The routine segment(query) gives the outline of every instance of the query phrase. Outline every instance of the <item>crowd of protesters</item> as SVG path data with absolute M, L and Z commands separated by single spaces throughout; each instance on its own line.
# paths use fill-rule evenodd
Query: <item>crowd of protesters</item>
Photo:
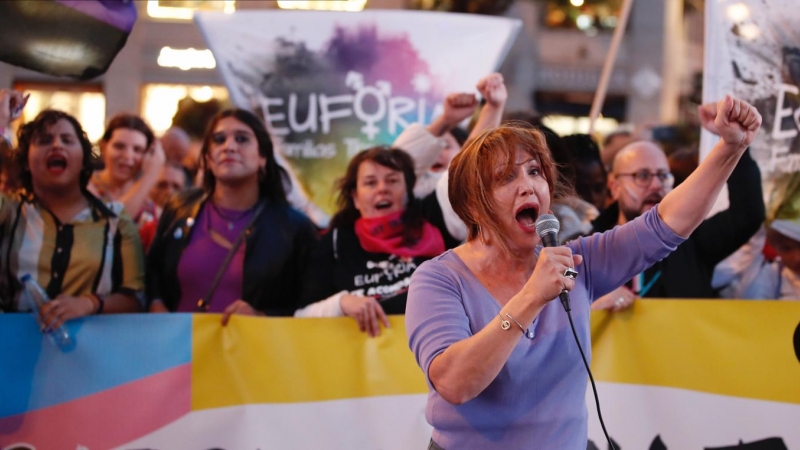
M 292 202 L 294 185 L 262 120 L 248 110 L 222 110 L 208 123 L 197 162 L 187 163 L 190 142 L 187 134 L 176 127 L 158 138 L 141 117 L 127 114 L 112 117 L 99 143 L 89 142 L 81 124 L 67 112 L 44 110 L 10 137 L 14 111 L 25 105 L 22 92 L 0 90 L 0 122 L 3 184 L 0 199 L 0 307 L 5 313 L 27 309 L 20 299 L 22 277 L 29 274 L 53 299 L 40 312 L 45 323 L 52 326 L 84 315 L 131 312 L 219 312 L 225 325 L 232 315 L 316 317 L 350 316 L 370 336 L 380 335 L 381 326 L 388 326 L 387 314 L 404 314 L 411 276 L 421 263 L 465 242 L 470 231 L 450 205 L 448 167 L 461 148 L 488 130 L 509 126 L 536 129 L 556 165 L 558 185 L 565 188 L 549 208 L 560 220 L 562 242 L 621 226 L 652 209 L 697 166 L 697 151 L 665 152 L 658 143 L 624 130 L 607 136 L 601 145 L 590 135 L 559 136 L 531 112 L 505 112 L 507 93 L 501 74 L 489 74 L 477 84 L 475 93 L 454 92 L 446 97 L 442 115 L 429 124 L 412 124 L 393 142 L 355 154 L 336 186 L 338 210 L 326 228 L 320 229 Z M 673 253 L 594 301 L 593 309 L 626 310 L 639 298 L 721 298 L 800 299 L 800 222 L 791 206 L 800 182 L 787 180 L 784 202 L 765 210 L 759 169 L 746 151 L 727 182 L 730 207 L 703 221 Z M 715 133 L 712 104 L 699 107 L 702 126 Z M 95 143 L 101 152 L 99 158 L 92 153 Z

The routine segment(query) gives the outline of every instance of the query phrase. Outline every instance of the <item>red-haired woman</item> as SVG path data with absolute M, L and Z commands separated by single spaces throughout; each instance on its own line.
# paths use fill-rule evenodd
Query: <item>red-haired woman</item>
M 543 248 L 535 225 L 539 216 L 547 212 L 559 192 L 554 165 L 542 134 L 536 130 L 510 127 L 489 130 L 470 143 L 451 163 L 449 197 L 454 210 L 466 224 L 470 234 L 465 244 L 424 263 L 415 272 L 408 295 L 406 322 L 409 344 L 425 374 L 430 392 L 425 416 L 434 428 L 431 449 L 559 448 L 568 449 L 586 448 L 588 430 L 585 391 L 588 378 L 573 338 L 571 323 L 561 303 L 553 302 L 565 289 L 571 296 L 571 312 L 583 348 L 590 348 L 589 317 L 591 302 L 669 254 L 702 222 L 728 177 L 760 127 L 761 118 L 756 109 L 742 101 L 729 98 L 719 102 L 715 114 L 716 127 L 722 138 L 694 173 L 653 208 L 631 222 L 606 232 L 576 239 L 565 246 Z

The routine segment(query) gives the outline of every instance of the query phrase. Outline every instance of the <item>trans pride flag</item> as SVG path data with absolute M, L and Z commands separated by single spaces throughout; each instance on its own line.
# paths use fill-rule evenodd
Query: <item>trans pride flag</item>
M 390 316 L 391 326 L 376 338 L 368 338 L 350 318 L 314 319 L 235 317 L 223 328 L 218 314 L 154 314 L 98 316 L 71 321 L 68 326 L 77 344 L 71 352 L 61 353 L 42 336 L 30 314 L 0 314 L 0 450 L 210 449 L 245 450 L 291 448 L 337 450 L 368 449 L 401 450 L 425 448 L 432 432 L 424 416 L 428 386 L 409 349 L 402 316 Z M 623 449 L 745 449 L 780 450 L 800 448 L 800 383 L 800 301 L 642 300 L 626 313 L 592 315 L 592 365 L 610 435 Z M 605 447 L 590 388 L 587 393 L 591 447 Z
M 136 20 L 137 14 L 134 2 L 129 0 L 4 0 L 0 4 L 0 60 L 10 64 L 57 76 L 68 76 L 80 79 L 90 79 L 102 74 L 106 71 L 119 51 L 123 48 Z
M 223 328 L 218 314 L 153 314 L 100 316 L 70 321 L 68 327 L 77 344 L 71 352 L 61 353 L 41 334 L 32 316 L 21 314 L 0 314 L 0 449 L 72 450 L 129 449 L 383 448 L 388 449 L 423 448 L 431 433 L 423 415 L 427 390 L 422 374 L 407 347 L 402 317 L 391 317 L 392 327 L 375 340 L 361 333 L 351 319 L 312 319 L 235 317 Z
M 0 448 L 13 448 L 12 444 L 28 444 L 37 449 L 106 449 L 115 447 L 153 431 L 189 412 L 191 408 L 192 317 L 188 315 L 164 316 L 113 316 L 68 322 L 68 329 L 77 342 L 73 351 L 63 353 L 42 336 L 32 316 L 19 314 L 0 314 L 0 328 L 4 337 L 0 349 Z

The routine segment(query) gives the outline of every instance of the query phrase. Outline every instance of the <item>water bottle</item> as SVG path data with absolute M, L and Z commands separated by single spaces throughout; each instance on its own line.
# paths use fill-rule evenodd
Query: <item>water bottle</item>
M 33 280 L 30 274 L 25 274 L 21 279 L 23 286 L 23 290 L 21 293 L 21 300 L 25 300 L 31 309 L 32 312 L 41 326 L 39 310 L 42 306 L 50 300 L 49 296 L 45 291 L 37 282 Z M 50 341 L 58 348 L 62 350 L 66 350 L 72 347 L 73 343 L 68 331 L 63 325 L 56 328 L 45 328 L 43 332 L 47 335 Z

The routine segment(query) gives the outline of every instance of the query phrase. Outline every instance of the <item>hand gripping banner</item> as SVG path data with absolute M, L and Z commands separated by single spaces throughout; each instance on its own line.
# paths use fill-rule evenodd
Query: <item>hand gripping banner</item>
M 426 381 L 407 346 L 403 317 L 391 315 L 391 327 L 376 338 L 367 337 L 350 318 L 314 319 L 233 317 L 225 328 L 216 314 L 151 314 L 96 316 L 68 322 L 67 327 L 77 343 L 72 351 L 60 352 L 41 333 L 30 314 L 0 314 L 0 449 L 136 450 L 316 448 L 330 450 L 374 449 L 401 450 L 426 448 L 431 431 L 424 415 L 427 395 Z M 800 449 L 800 302 L 753 301 L 641 300 L 625 313 L 593 315 L 593 369 L 609 434 L 623 449 L 682 450 L 764 449 L 769 450 Z M 588 388 L 589 448 L 606 448 Z

